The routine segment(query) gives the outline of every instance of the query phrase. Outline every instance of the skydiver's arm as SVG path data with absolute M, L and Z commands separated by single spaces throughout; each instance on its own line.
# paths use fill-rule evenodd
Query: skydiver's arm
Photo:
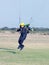
M 32 28 L 30 26 L 28 29 L 28 33 L 31 33 L 32 32 Z
M 17 32 L 21 31 L 20 30 L 20 29 L 21 28 L 17 29 Z
M 31 31 L 31 28 L 29 26 L 28 29 L 29 30 Z

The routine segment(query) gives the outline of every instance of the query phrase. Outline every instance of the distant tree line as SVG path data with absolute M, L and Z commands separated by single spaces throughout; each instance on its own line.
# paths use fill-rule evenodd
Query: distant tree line
M 39 28 L 35 27 L 37 28 L 33 27 L 32 30 L 38 32 L 38 31 L 42 32 L 47 31 L 49 32 L 49 28 Z M 10 30 L 15 31 L 19 28 L 13 28 L 15 27 L 11 28 L 7 27 L 2 27 L 4 28 L 0 28 L 0 30 Z
M 49 28 L 33 28 L 34 31 L 49 31 Z
M 0 29 L 1 30 L 16 30 L 16 28 L 12 28 L 5 27 L 1 28 Z

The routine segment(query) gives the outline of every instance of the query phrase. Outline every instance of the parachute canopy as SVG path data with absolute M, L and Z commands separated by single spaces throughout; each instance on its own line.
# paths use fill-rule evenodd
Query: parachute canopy
M 31 25 L 29 24 L 25 24 L 26 25 L 23 25 L 27 27 Z

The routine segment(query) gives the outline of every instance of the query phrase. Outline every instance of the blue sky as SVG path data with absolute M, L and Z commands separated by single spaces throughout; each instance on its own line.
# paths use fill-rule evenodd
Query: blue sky
M 6 27 L 4 26 L 11 27 L 19 27 L 19 18 L 20 16 L 20 21 L 26 23 L 24 24 L 29 23 L 30 23 L 30 26 L 35 27 L 44 27 L 49 28 L 49 0 L 0 0 L 0 27 Z

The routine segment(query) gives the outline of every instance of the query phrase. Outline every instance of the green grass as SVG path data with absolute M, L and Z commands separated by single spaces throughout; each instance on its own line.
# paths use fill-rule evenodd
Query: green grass
M 17 63 L 15 65 L 20 65 L 20 64 L 23 65 L 49 65 L 49 49 L 28 49 L 30 48 L 26 49 L 28 48 L 21 50 L 23 51 L 20 51 L 16 49 L 17 50 L 12 49 L 8 49 L 2 48 L 4 49 L 0 49 L 0 62 L 2 62 L 7 63 L 7 65 L 12 65 L 12 64 L 9 64 L 9 63 L 13 63 L 13 64 L 15 63 Z

